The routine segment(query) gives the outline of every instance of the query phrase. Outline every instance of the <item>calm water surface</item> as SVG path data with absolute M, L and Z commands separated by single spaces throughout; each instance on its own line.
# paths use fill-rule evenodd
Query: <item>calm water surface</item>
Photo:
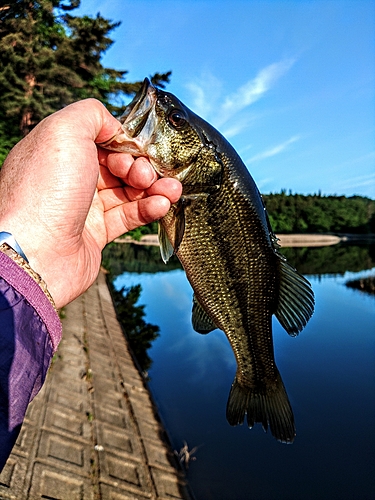
M 246 425 L 231 428 L 225 418 L 226 402 L 236 369 L 236 363 L 228 341 L 222 331 L 216 330 L 205 336 L 195 332 L 191 325 L 192 291 L 182 270 L 176 269 L 169 272 L 143 273 L 125 272 L 115 279 L 116 288 L 138 284 L 142 285 L 141 303 L 146 305 L 146 321 L 160 326 L 160 336 L 149 351 L 153 364 L 149 372 L 151 389 L 175 449 L 179 451 L 185 440 L 191 448 L 198 447 L 187 474 L 197 500 L 240 500 L 375 499 L 375 297 L 346 287 L 347 280 L 375 272 L 373 259 L 366 250 L 358 255 L 351 247 L 335 249 L 302 249 L 291 251 L 301 271 L 313 267 L 315 273 L 306 275 L 313 285 L 316 296 L 316 312 L 305 330 L 296 338 L 289 337 L 275 319 L 274 324 L 275 357 L 295 413 L 297 436 L 292 446 L 279 443 L 258 424 L 250 431 Z M 349 263 L 343 266 L 352 271 L 337 270 L 338 261 Z M 359 258 L 352 266 L 351 252 Z

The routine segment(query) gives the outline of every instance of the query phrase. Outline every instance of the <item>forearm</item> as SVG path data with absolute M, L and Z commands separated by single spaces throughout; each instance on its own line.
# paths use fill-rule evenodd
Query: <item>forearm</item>
M 16 263 L 9 257 L 0 251 L 0 444 L 0 470 L 2 469 L 19 433 L 28 405 L 43 385 L 50 362 L 61 338 L 61 324 L 57 314 L 41 287 Z

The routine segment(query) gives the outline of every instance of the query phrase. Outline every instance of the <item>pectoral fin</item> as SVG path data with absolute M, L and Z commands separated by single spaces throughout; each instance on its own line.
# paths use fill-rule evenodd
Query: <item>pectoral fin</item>
M 174 251 L 173 247 L 168 237 L 167 233 L 165 229 L 159 221 L 158 228 L 158 236 L 160 248 L 161 256 L 164 263 L 167 263 L 170 257 L 173 255 Z
M 173 236 L 173 241 L 170 240 L 165 227 L 162 223 L 159 222 L 158 231 L 158 235 L 161 254 L 164 263 L 167 263 L 170 257 L 177 252 L 182 240 L 184 234 L 185 228 L 184 202 L 182 198 L 176 205 L 173 205 L 165 218 L 169 222 L 166 222 L 170 231 Z
M 184 205 L 185 201 L 182 197 L 177 204 L 175 209 L 174 216 L 174 250 L 176 254 L 183 238 L 184 233 L 185 229 L 185 218 Z
M 195 331 L 202 334 L 206 334 L 217 328 L 212 320 L 204 310 L 194 295 L 193 297 L 192 320 L 192 325 Z
M 297 335 L 306 325 L 313 313 L 314 309 L 314 294 L 310 283 L 281 257 L 279 261 L 280 284 L 278 305 L 275 314 L 277 318 L 287 333 L 293 336 Z

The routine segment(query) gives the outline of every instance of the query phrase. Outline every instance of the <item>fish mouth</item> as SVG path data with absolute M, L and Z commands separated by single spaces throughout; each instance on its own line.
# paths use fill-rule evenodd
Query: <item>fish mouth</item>
M 138 136 L 143 132 L 146 127 L 150 113 L 156 101 L 157 96 L 155 87 L 151 83 L 148 78 L 145 78 L 141 90 L 136 95 L 130 104 L 126 108 L 119 120 L 123 125 L 123 129 L 127 132 L 128 136 L 133 138 Z
M 121 127 L 117 134 L 108 141 L 98 144 L 102 147 L 113 151 L 130 153 L 134 156 L 142 156 L 147 154 L 147 147 L 152 140 L 156 125 L 156 120 L 155 105 L 157 98 L 157 91 L 148 78 L 145 78 L 141 89 L 126 108 L 123 114 L 119 119 Z

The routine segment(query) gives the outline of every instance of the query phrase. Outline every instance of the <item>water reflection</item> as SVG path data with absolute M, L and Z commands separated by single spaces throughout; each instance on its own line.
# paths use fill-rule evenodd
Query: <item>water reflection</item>
M 130 345 L 134 357 L 138 365 L 139 369 L 143 372 L 145 377 L 147 377 L 147 373 L 151 366 L 152 360 L 148 354 L 150 348 L 152 343 L 159 335 L 159 326 L 145 322 L 144 318 L 145 314 L 144 309 L 145 305 L 137 305 L 141 292 L 141 288 L 140 284 L 129 287 L 123 287 L 119 290 L 115 289 L 109 280 L 111 296 L 115 306 L 117 318 Z
M 334 247 L 284 250 L 290 262 L 309 277 L 316 295 L 316 312 L 305 330 L 296 338 L 291 338 L 274 321 L 274 339 L 278 362 L 295 413 L 297 436 L 293 446 L 284 446 L 275 441 L 258 426 L 249 431 L 246 426 L 232 428 L 226 423 L 225 410 L 228 387 L 232 382 L 235 369 L 235 360 L 225 335 L 219 329 L 206 336 L 197 335 L 190 326 L 192 292 L 183 272 L 177 269 L 165 273 L 169 266 L 161 265 L 163 272 L 138 274 L 127 272 L 120 276 L 120 264 L 116 263 L 118 274 L 115 285 L 119 288 L 140 283 L 142 287 L 141 303 L 147 304 L 145 310 L 147 321 L 160 325 L 160 337 L 153 343 L 150 354 L 154 362 L 150 372 L 151 388 L 176 450 L 180 450 L 186 441 L 191 448 L 197 447 L 196 460 L 190 464 L 188 477 L 198 500 L 221 499 L 291 500 L 330 499 L 371 499 L 375 497 L 375 477 L 373 468 L 375 461 L 375 370 L 374 365 L 375 343 L 375 298 L 344 286 L 346 281 L 375 272 L 374 247 L 340 246 Z
M 297 248 L 282 248 L 281 251 L 292 265 L 301 273 L 311 275 L 336 274 L 343 274 L 348 271 L 357 272 L 375 267 L 375 244 L 355 245 L 342 243 L 338 245 L 323 247 Z M 112 276 L 116 277 L 124 272 L 145 273 L 168 272 L 174 269 L 182 269 L 178 260 L 174 255 L 166 265 L 161 261 L 159 248 L 155 246 L 144 246 L 132 244 L 109 244 L 103 252 L 103 266 L 110 271 Z
M 317 248 L 283 248 L 282 252 L 298 271 L 303 274 L 315 275 L 334 274 L 343 274 L 348 271 L 355 272 L 373 268 L 375 265 L 375 245 L 361 245 L 341 244 L 337 245 Z
M 357 279 L 346 281 L 346 285 L 350 287 L 361 291 L 367 293 L 375 295 L 375 275 L 371 275 L 371 276 L 362 277 Z
M 112 243 L 103 250 L 103 266 L 111 275 L 112 279 L 125 272 L 136 273 L 145 273 L 168 272 L 174 269 L 182 269 L 181 265 L 176 257 L 172 256 L 167 266 L 161 259 L 159 246 L 146 246 L 124 243 L 120 244 Z

